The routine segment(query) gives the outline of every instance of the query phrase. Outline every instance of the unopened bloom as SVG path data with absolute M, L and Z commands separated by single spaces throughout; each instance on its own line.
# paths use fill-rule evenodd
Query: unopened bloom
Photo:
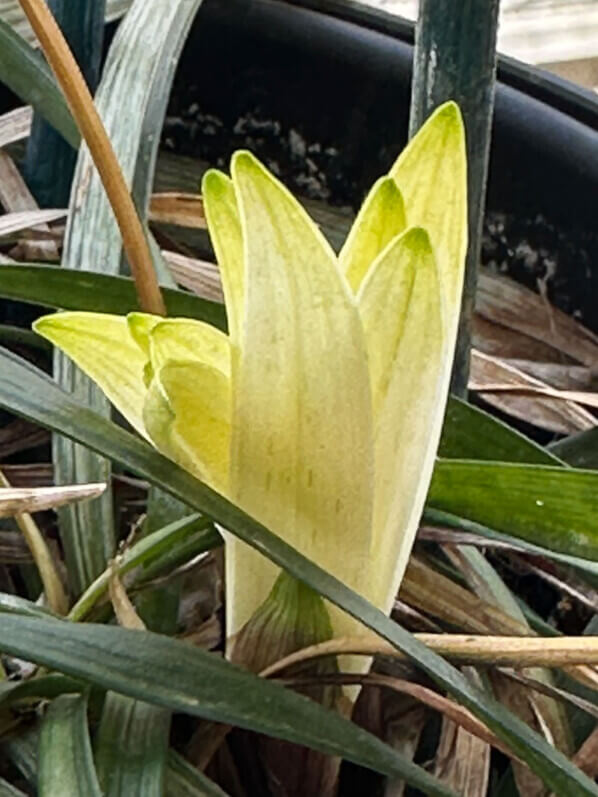
M 338 257 L 295 198 L 248 152 L 238 152 L 232 159 L 230 178 L 212 169 L 202 183 L 205 210 L 222 277 L 229 335 L 197 320 L 161 318 L 135 312 L 125 317 L 88 313 L 61 313 L 39 319 L 34 328 L 68 354 L 101 388 L 133 426 L 167 456 L 195 474 L 383 610 L 389 613 L 406 565 L 429 484 L 446 402 L 460 304 L 466 243 L 466 170 L 463 126 L 457 107 L 451 102 L 438 110 L 406 148 L 390 171 L 373 186 Z M 279 573 L 276 565 L 234 538 L 226 537 L 227 634 L 236 634 L 265 601 Z M 331 606 L 330 617 L 335 636 L 354 632 L 356 622 Z

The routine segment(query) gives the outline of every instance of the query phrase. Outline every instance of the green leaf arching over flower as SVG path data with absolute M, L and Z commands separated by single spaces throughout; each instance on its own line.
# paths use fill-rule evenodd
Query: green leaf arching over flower
M 240 152 L 233 157 L 230 178 L 216 170 L 206 173 L 203 183 L 204 207 L 222 275 L 229 329 L 228 336 L 197 320 L 156 318 L 135 312 L 126 318 L 88 313 L 63 313 L 39 319 L 34 328 L 68 354 L 96 382 L 132 425 L 163 453 L 205 481 L 385 611 L 390 611 L 404 571 L 431 477 L 446 401 L 459 312 L 466 243 L 466 169 L 463 125 L 456 105 L 449 103 L 437 110 L 385 176 L 374 185 L 338 258 L 300 204 L 250 153 Z M 226 541 L 227 633 L 235 636 L 271 594 L 279 570 L 269 561 L 234 538 Z M 355 632 L 357 622 L 331 607 L 332 632 L 337 636 Z

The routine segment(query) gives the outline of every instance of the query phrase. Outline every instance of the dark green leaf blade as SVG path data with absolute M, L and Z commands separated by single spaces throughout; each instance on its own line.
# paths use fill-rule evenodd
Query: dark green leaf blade
M 0 683 L 0 706 L 11 705 L 21 700 L 31 700 L 56 698 L 60 695 L 68 693 L 72 694 L 82 691 L 83 687 L 81 683 L 69 677 L 59 674 L 51 674 L 20 681 L 12 681 L 6 680 Z
M 553 465 L 562 464 L 556 455 L 550 453 L 531 440 L 479 408 L 472 405 L 455 396 L 451 396 L 448 403 L 439 451 L 439 456 L 449 459 L 493 460 L 498 461 Z
M 150 632 L 133 631 L 114 626 L 45 621 L 27 617 L 0 617 L 0 639 L 4 650 L 141 700 L 210 719 L 240 726 L 313 747 L 329 754 L 344 756 L 356 762 L 384 773 L 403 777 L 426 793 L 447 797 L 454 794 L 419 767 L 404 759 L 385 744 L 332 711 L 290 690 L 240 669 L 217 656 L 182 642 Z M 53 705 L 67 698 L 57 698 Z
M 25 102 L 32 105 L 63 137 L 73 148 L 77 149 L 80 141 L 80 135 L 61 92 L 48 67 L 39 54 L 5 22 L 0 19 L 0 80 L 4 83 Z
M 598 559 L 598 529 L 595 521 L 598 510 L 598 473 L 567 468 L 478 461 L 440 460 L 436 466 L 428 497 L 429 506 L 479 523 L 561 553 L 589 559 Z
M 227 797 L 226 793 L 216 784 L 208 778 L 199 770 L 188 762 L 180 755 L 171 749 L 169 756 L 165 787 L 166 797 Z
M 441 688 L 445 689 L 483 721 L 556 792 L 598 796 L 598 787 L 568 760 L 498 703 L 476 688 L 456 669 L 373 606 L 217 493 L 149 448 L 146 444 L 93 412 L 62 391 L 44 374 L 11 353 L 0 349 L 0 405 L 43 426 L 62 433 L 123 464 L 214 520 L 277 564 L 362 622 L 416 662 Z
M 73 271 L 54 266 L 34 264 L 0 265 L 0 296 L 56 309 L 123 314 L 140 309 L 133 281 L 129 278 L 79 270 Z M 226 328 L 226 318 L 223 306 L 179 290 L 164 288 L 162 290 L 169 316 L 194 318 L 205 321 L 219 328 Z
M 87 698 L 82 695 L 62 695 L 51 702 L 43 721 L 40 735 L 39 750 L 38 789 L 39 797 L 101 797 L 93 760 L 87 722 Z M 39 621 L 49 626 L 66 627 L 66 624 Z M 9 618 L 18 620 L 25 618 Z
M 96 764 L 98 777 L 105 797 L 162 797 L 163 783 L 168 745 L 171 713 L 169 709 L 132 699 L 116 692 L 109 692 L 106 696 L 96 743 Z
M 25 793 L 15 787 L 3 778 L 0 778 L 0 797 L 26 797 Z
M 559 457 L 574 467 L 593 469 L 598 469 L 598 427 L 592 428 L 567 437 L 548 446 L 548 449 L 552 455 Z

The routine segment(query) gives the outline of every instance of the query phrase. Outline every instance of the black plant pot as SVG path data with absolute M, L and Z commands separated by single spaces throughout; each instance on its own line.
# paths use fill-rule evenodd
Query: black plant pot
M 234 148 L 248 145 L 304 193 L 323 193 L 331 203 L 359 204 L 367 187 L 387 168 L 406 141 L 413 51 L 413 25 L 402 20 L 340 0 L 301 0 L 300 4 L 273 0 L 206 0 L 198 15 L 179 68 L 165 138 L 176 149 L 223 165 Z M 548 272 L 550 296 L 566 311 L 576 313 L 587 325 L 598 328 L 598 315 L 594 311 L 598 297 L 598 231 L 596 225 L 598 186 L 598 102 L 593 94 L 537 69 L 500 59 L 488 193 L 488 208 L 483 261 L 494 262 L 531 286 Z

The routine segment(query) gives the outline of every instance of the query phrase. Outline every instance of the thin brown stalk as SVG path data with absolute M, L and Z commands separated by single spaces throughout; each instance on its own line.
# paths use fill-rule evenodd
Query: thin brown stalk
M 15 513 L 15 521 L 25 540 L 38 570 L 48 604 L 57 614 L 64 615 L 68 612 L 68 599 L 64 589 L 54 560 L 47 544 L 39 528 L 31 515 L 27 512 Z M 4 474 L 0 470 L 0 487 L 7 489 L 11 487 Z
M 452 634 L 434 634 L 422 633 L 413 635 L 435 652 L 458 663 L 492 666 L 529 667 L 567 667 L 584 664 L 598 664 L 598 637 L 559 637 L 555 638 L 529 637 L 481 636 Z M 405 660 L 405 656 L 391 645 L 374 636 L 335 639 L 300 650 L 276 662 L 260 673 L 264 677 L 271 676 L 291 666 L 325 656 L 350 654 L 369 656 L 378 655 Z
M 131 268 L 141 307 L 147 312 L 162 315 L 167 314 L 154 270 L 149 246 L 140 220 L 114 151 L 85 81 L 64 37 L 52 14 L 43 0 L 20 0 L 20 4 L 39 40 L 43 51 L 68 103 L 81 134 L 86 143 L 102 181 L 122 235 L 123 246 Z

